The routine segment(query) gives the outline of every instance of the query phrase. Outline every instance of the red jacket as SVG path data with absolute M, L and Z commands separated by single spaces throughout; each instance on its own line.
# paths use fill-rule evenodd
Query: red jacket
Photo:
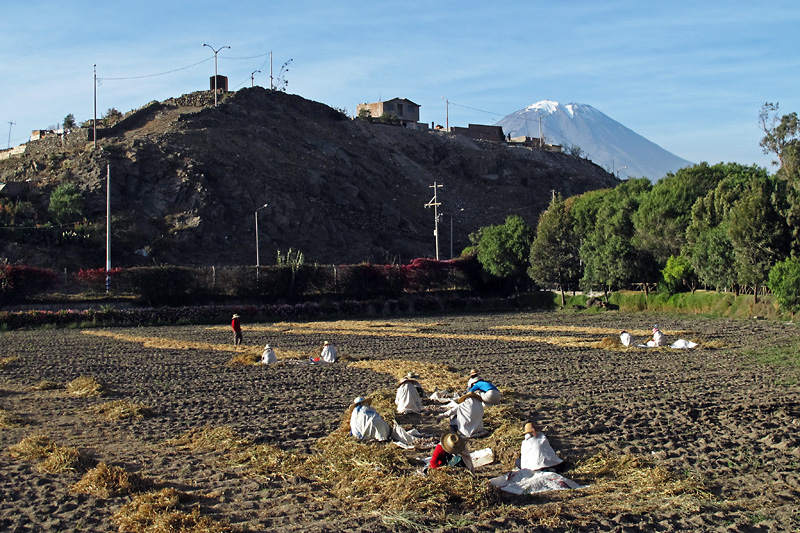
M 430 462 L 429 467 L 434 469 L 442 466 L 446 466 L 448 462 L 453 456 L 453 455 L 445 451 L 441 444 L 438 444 L 434 450 L 433 455 Z
M 234 318 L 231 323 L 233 331 L 236 332 L 241 332 L 241 330 L 240 323 L 238 318 Z

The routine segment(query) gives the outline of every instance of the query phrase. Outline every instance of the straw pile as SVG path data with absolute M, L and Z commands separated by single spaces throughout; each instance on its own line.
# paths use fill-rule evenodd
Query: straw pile
M 81 376 L 67 384 L 66 388 L 69 393 L 73 395 L 82 397 L 99 396 L 109 391 L 102 382 L 91 376 Z
M 260 444 L 246 447 L 238 452 L 232 453 L 229 459 L 229 464 L 246 468 L 251 473 L 269 478 L 279 477 L 285 479 L 295 475 L 303 465 L 305 461 L 304 457 L 288 452 L 267 444 Z
M 96 467 L 91 469 L 76 483 L 70 488 L 71 492 L 86 494 L 105 499 L 122 495 L 143 492 L 153 484 L 134 473 L 130 473 L 118 466 L 109 466 L 102 462 Z
M 97 414 L 108 420 L 113 421 L 127 419 L 134 419 L 138 420 L 143 418 L 152 416 L 152 410 L 142 403 L 132 402 L 128 400 L 115 400 L 95 406 L 93 410 Z
M 0 357 L 0 369 L 4 368 L 7 365 L 17 361 L 20 358 L 17 356 L 8 356 L 4 357 Z
M 236 531 L 227 521 L 217 521 L 207 516 L 202 515 L 196 506 L 186 511 L 180 500 L 185 500 L 187 495 L 172 488 L 165 488 L 160 491 L 141 494 L 134 497 L 131 502 L 122 507 L 111 519 L 118 527 L 118 531 L 122 533 L 226 533 Z
M 241 438 L 228 426 L 206 426 L 195 428 L 188 431 L 179 437 L 167 440 L 166 443 L 173 446 L 180 447 L 187 450 L 212 451 L 223 453 L 237 451 L 253 444 L 250 440 Z
M 13 458 L 31 461 L 41 460 L 37 466 L 40 471 L 48 473 L 57 473 L 65 471 L 74 471 L 85 468 L 91 463 L 90 458 L 76 448 L 60 446 L 54 443 L 49 437 L 42 435 L 31 435 L 9 449 L 9 453 Z
M 52 390 L 64 388 L 64 385 L 58 382 L 53 381 L 49 380 L 43 380 L 32 386 L 32 390 Z

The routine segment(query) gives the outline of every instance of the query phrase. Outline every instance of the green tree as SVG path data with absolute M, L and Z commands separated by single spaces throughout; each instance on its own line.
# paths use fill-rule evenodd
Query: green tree
M 363 108 L 358 111 L 358 113 L 357 118 L 363 120 L 367 121 L 371 119 L 372 118 L 372 114 L 369 108 Z
M 547 210 L 541 214 L 537 228 L 536 235 L 530 250 L 530 266 L 528 270 L 529 276 L 536 282 L 540 284 L 556 284 L 560 290 L 562 308 L 565 304 L 564 286 L 577 280 L 580 269 L 580 262 L 578 252 L 578 245 L 572 227 L 572 220 L 566 208 L 566 204 L 561 194 L 557 194 L 552 200 Z
M 382 123 L 390 125 L 400 125 L 400 121 L 398 117 L 392 113 L 385 112 L 377 119 Z
M 667 291 L 671 294 L 679 292 L 680 288 L 684 286 L 689 288 L 694 293 L 696 286 L 696 276 L 690 260 L 687 256 L 679 255 L 681 256 L 670 256 L 667 261 L 666 265 L 662 271 L 662 274 Z
M 705 163 L 681 169 L 674 173 L 670 173 L 656 183 L 650 191 L 643 195 L 633 219 L 635 229 L 634 242 L 638 248 L 649 250 L 659 265 L 663 266 L 669 257 L 679 255 L 686 241 L 686 229 L 691 220 L 693 206 L 699 197 L 703 197 L 725 177 L 725 168 L 722 164 L 711 166 Z
M 69 130 L 67 129 L 72 129 L 76 127 L 76 122 L 73 114 L 69 112 L 65 117 L 63 121 L 63 128 Z
M 773 180 L 753 181 L 743 196 L 735 203 L 730 212 L 729 233 L 733 246 L 738 279 L 740 284 L 753 286 L 755 301 L 758 302 L 758 289 L 766 283 L 769 271 L 774 264 L 788 256 L 790 247 L 790 236 L 789 229 L 781 215 L 776 200 L 782 197 L 778 181 Z
M 519 278 L 526 273 L 533 234 L 533 230 L 517 215 L 511 215 L 506 218 L 504 224 L 485 227 L 481 229 L 478 245 L 478 260 L 486 271 L 499 278 Z
M 118 122 L 123 118 L 123 114 L 115 108 L 111 107 L 102 116 L 102 120 L 103 126 L 107 127 L 112 126 Z
M 781 308 L 794 314 L 800 309 L 800 258 L 793 257 L 776 263 L 770 271 L 768 278 L 768 286 L 778 301 Z
M 77 221 L 83 214 L 83 197 L 80 191 L 76 185 L 71 183 L 66 183 L 58 186 L 51 194 L 48 211 L 56 222 L 60 224 Z

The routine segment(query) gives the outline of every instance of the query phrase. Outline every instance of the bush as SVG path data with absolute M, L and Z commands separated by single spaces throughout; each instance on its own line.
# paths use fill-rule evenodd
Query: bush
M 777 300 L 782 310 L 795 313 L 800 309 L 800 259 L 796 258 L 790 258 L 775 264 L 769 273 L 768 286 Z
M 90 287 L 95 290 L 105 290 L 106 286 L 106 278 L 108 277 L 113 280 L 118 277 L 123 270 L 119 268 L 113 268 L 107 272 L 105 268 L 98 268 L 96 269 L 80 269 L 77 274 L 79 280 Z
M 56 223 L 61 224 L 75 221 L 82 217 L 83 211 L 83 197 L 80 191 L 76 185 L 71 183 L 67 183 L 58 186 L 51 194 L 48 210 Z

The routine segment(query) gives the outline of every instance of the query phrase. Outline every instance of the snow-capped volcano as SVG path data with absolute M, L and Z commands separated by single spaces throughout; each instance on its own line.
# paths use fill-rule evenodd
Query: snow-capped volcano
M 562 145 L 566 151 L 572 146 L 579 146 L 585 157 L 621 177 L 646 177 L 655 182 L 668 173 L 693 164 L 669 152 L 626 127 L 589 105 L 572 103 L 565 105 L 545 99 L 509 115 L 495 124 L 503 127 L 504 133 L 513 137 L 524 136 L 539 138 L 540 132 L 547 143 Z

